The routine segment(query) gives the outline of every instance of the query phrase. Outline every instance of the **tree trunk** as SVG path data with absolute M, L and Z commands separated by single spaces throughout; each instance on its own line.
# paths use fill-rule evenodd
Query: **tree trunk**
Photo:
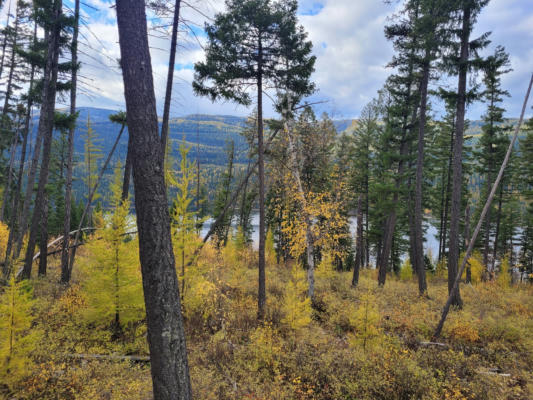
M 61 25 L 60 20 L 62 16 L 62 0 L 54 0 L 53 16 L 54 22 L 50 35 L 48 43 L 47 58 L 44 76 L 44 80 L 41 111 L 39 119 L 38 136 L 42 136 L 43 140 L 43 154 L 40 171 L 38 187 L 36 196 L 24 266 L 21 276 L 22 279 L 29 279 L 31 276 L 32 265 L 39 225 L 44 210 L 46 197 L 45 194 L 46 185 L 48 180 L 49 166 L 52 143 L 57 76 L 58 74 L 58 63 Z
M 462 274 L 473 250 L 474 244 L 481 228 L 482 223 L 487 211 L 491 204 L 509 161 L 511 154 L 516 142 L 522 123 L 533 84 L 533 75 L 532 73 L 519 120 L 512 139 L 509 145 L 504 159 L 484 207 L 471 239 L 467 248 L 459 270 L 456 275 L 452 289 L 445 305 L 438 325 L 433 336 L 434 339 L 438 338 L 440 335 L 451 306 L 454 300 L 455 294 L 458 293 L 457 287 L 458 288 Z
M 262 43 L 259 39 L 259 54 L 257 87 L 258 95 L 258 168 L 259 190 L 259 237 L 258 260 L 258 319 L 261 320 L 265 317 L 266 295 L 265 258 L 265 195 L 264 149 L 263 142 L 263 103 L 262 61 Z
M 40 228 L 40 242 L 39 244 L 40 252 L 38 274 L 40 276 L 46 276 L 47 270 L 47 264 L 48 230 L 48 214 L 49 210 L 48 195 L 45 190 L 43 210 L 41 217 Z
M 85 220 L 86 215 L 88 222 L 90 222 L 89 215 L 91 209 L 92 203 L 93 198 L 105 172 L 110 161 L 115 151 L 121 137 L 121 136 L 125 129 L 126 125 L 123 124 L 115 141 L 112 148 L 109 153 L 102 167 L 94 185 L 90 190 L 87 201 L 87 203 L 81 216 L 70 255 L 69 266 L 69 270 L 65 277 L 66 280 L 63 282 L 69 282 L 70 280 L 74 264 L 76 252 L 82 230 L 82 226 Z M 67 241 L 68 236 L 64 237 Z
M 15 15 L 14 33 L 11 51 L 11 58 L 9 68 L 9 72 L 7 81 L 6 86 L 6 90 L 5 94 L 4 105 L 2 113 L 3 116 L 6 116 L 9 110 L 9 102 L 11 98 L 12 87 L 13 79 L 16 63 L 16 55 L 17 39 L 19 20 L 18 9 L 19 11 L 19 3 L 17 0 L 16 12 L 15 10 L 16 17 Z
M 8 169 L 7 174 L 7 180 L 3 195 L 2 204 L 0 211 L 0 221 L 4 222 L 5 216 L 5 212 L 7 204 L 9 200 L 9 195 L 12 182 L 13 168 L 15 156 L 15 152 L 18 144 L 18 137 L 19 133 L 18 128 L 14 134 L 12 143 L 10 147 L 10 156 Z
M 468 4 L 463 11 L 463 18 L 461 36 L 461 49 L 459 61 L 458 95 L 457 99 L 456 126 L 454 138 L 454 146 L 452 166 L 452 172 L 453 176 L 452 183 L 451 209 L 450 224 L 450 240 L 448 266 L 448 289 L 450 294 L 452 294 L 452 304 L 461 308 L 462 304 L 458 285 L 454 293 L 451 292 L 454 286 L 454 282 L 457 275 L 460 246 L 459 241 L 460 234 L 459 229 L 461 214 L 461 196 L 463 180 L 462 165 L 463 142 L 466 98 L 466 89 L 468 68 L 469 50 L 469 45 L 471 10 Z
M 74 143 L 74 139 L 76 124 L 75 123 L 69 128 L 68 141 L 67 168 L 66 174 L 65 191 L 65 211 L 63 231 L 64 240 L 62 244 L 61 263 L 61 283 L 68 283 L 70 279 L 69 254 L 69 234 L 71 226 L 72 183 Z M 79 26 L 80 0 L 75 0 L 74 23 L 74 28 L 71 47 L 72 74 L 71 79 L 70 108 L 70 115 L 74 116 L 76 112 L 77 72 L 78 59 L 77 54 Z
M 126 102 L 128 128 L 132 145 L 132 160 L 141 268 L 142 273 L 154 398 L 158 400 L 188 400 L 192 398 L 178 283 L 172 246 L 169 214 L 164 176 L 164 159 L 158 129 L 155 97 L 146 23 L 145 4 L 144 0 L 117 0 L 116 4 L 122 67 Z
M 132 152 L 131 145 L 131 141 L 128 132 L 128 142 L 126 160 L 125 162 L 124 173 L 122 191 L 121 200 L 123 202 L 127 200 L 129 196 L 129 192 L 130 180 L 132 172 L 132 163 L 131 156 Z
M 22 248 L 23 240 L 28 228 L 28 222 L 30 213 L 30 209 L 34 187 L 35 179 L 41 153 L 41 148 L 43 140 L 43 130 L 38 129 L 35 141 L 31 164 L 26 185 L 26 189 L 18 234 L 13 258 L 18 258 Z M 47 29 L 45 32 L 45 41 L 50 44 L 50 33 Z M 34 30 L 34 43 L 36 43 L 36 33 Z M 42 113 L 40 115 L 41 118 Z
M 6 251 L 5 260 L 4 264 L 6 271 L 10 271 L 10 264 L 12 248 L 18 231 L 21 231 L 20 222 L 20 215 L 19 206 L 21 198 L 22 188 L 22 182 L 27 149 L 30 126 L 31 113 L 33 102 L 32 96 L 28 95 L 23 133 L 23 140 L 17 178 L 16 189 L 13 201 L 12 208 L 13 211 L 11 216 L 10 229 Z M 35 70 L 35 64 L 32 63 L 29 84 L 29 95 L 33 89 Z M 33 43 L 36 43 L 37 24 L 34 24 Z
M 4 40 L 2 44 L 2 56 L 0 62 L 0 79 L 1 79 L 3 72 L 4 63 L 7 44 L 8 36 L 6 33 L 4 36 Z M 11 14 L 11 2 L 10 2 L 7 15 L 5 29 L 7 33 L 7 29 L 9 26 L 9 22 Z M 18 6 L 18 1 L 17 4 Z
M 430 66 L 427 60 L 423 67 L 421 84 L 420 85 L 420 114 L 418 138 L 417 153 L 417 161 L 415 185 L 415 204 L 414 211 L 415 233 L 415 249 L 414 253 L 415 259 L 413 266 L 418 278 L 419 294 L 424 296 L 427 291 L 426 273 L 424 263 L 423 233 L 422 224 L 423 217 L 422 200 L 424 153 L 425 141 L 426 116 L 427 102 L 427 91 L 429 80 Z M 429 56 L 426 53 L 426 58 Z
M 498 249 L 498 244 L 500 227 L 503 201 L 503 182 L 500 187 L 497 216 L 495 236 L 494 243 L 493 256 L 491 272 L 494 273 L 496 260 Z M 511 244 L 511 258 L 513 249 Z M 512 234 L 511 237 L 512 240 Z
M 175 61 L 177 42 L 177 38 L 179 22 L 181 0 L 176 0 L 175 3 L 172 31 L 170 50 L 166 88 L 161 134 L 161 141 L 163 152 L 165 155 L 168 138 L 169 128 L 169 117 L 172 93 L 174 71 L 175 67 Z
M 356 247 L 356 251 L 354 267 L 352 282 L 352 286 L 355 287 L 358 285 L 360 268 L 362 264 L 362 259 L 364 255 L 363 242 L 363 221 L 362 198 L 361 194 L 358 198 L 357 215 L 357 228 Z
M 465 240 L 465 246 L 467 249 L 469 245 L 470 233 L 470 206 L 467 206 L 465 212 L 465 228 L 464 232 Z M 467 263 L 466 270 L 466 283 L 469 284 L 471 283 L 471 268 L 469 263 Z

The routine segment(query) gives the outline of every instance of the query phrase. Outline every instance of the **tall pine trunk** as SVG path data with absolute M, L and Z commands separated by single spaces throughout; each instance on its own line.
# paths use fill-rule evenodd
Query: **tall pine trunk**
M 76 125 L 74 121 L 70 127 L 68 137 L 68 147 L 66 172 L 65 191 L 65 212 L 63 230 L 63 238 L 61 257 L 61 283 L 68 283 L 70 280 L 69 254 L 69 236 L 71 221 L 72 185 L 73 159 L 74 147 L 74 138 Z M 70 105 L 70 114 L 72 118 L 75 115 L 76 111 L 77 78 L 78 50 L 79 17 L 80 11 L 80 0 L 75 0 L 74 23 L 74 28 L 71 46 L 71 59 L 72 63 L 71 80 Z
M 125 92 L 128 128 L 132 145 L 132 159 L 141 269 L 142 273 L 154 398 L 160 400 L 188 400 L 192 398 L 183 322 L 181 311 L 180 297 L 171 238 L 170 221 L 164 177 L 164 157 L 158 132 L 158 122 L 149 47 L 148 43 L 145 4 L 144 0 L 117 0 L 116 5 L 122 68 Z
M 52 146 L 54 117 L 57 77 L 62 13 L 62 0 L 55 0 L 52 13 L 53 23 L 48 43 L 47 58 L 44 76 L 44 80 L 42 100 L 42 105 L 39 119 L 38 136 L 43 137 L 43 151 L 39 179 L 31 225 L 23 270 L 21 276 L 24 279 L 30 279 L 31 273 L 36 241 L 40 223 L 47 223 L 47 221 L 41 221 L 43 217 L 46 198 L 46 186 L 48 178 L 51 148 Z
M 258 168 L 259 190 L 259 237 L 258 260 L 258 319 L 261 320 L 265 317 L 266 295 L 265 251 L 265 241 L 266 237 L 265 224 L 265 183 L 264 160 L 264 150 L 263 137 L 264 133 L 263 114 L 263 98 L 262 55 L 262 42 L 259 38 L 259 55 L 257 83 L 258 107 Z
M 352 280 L 352 286 L 355 287 L 358 285 L 359 279 L 359 272 L 362 264 L 362 260 L 364 256 L 363 241 L 363 215 L 362 198 L 361 194 L 358 198 L 357 215 L 357 228 L 356 247 L 356 251 L 354 267 L 353 275 Z
M 459 62 L 458 94 L 457 99 L 456 122 L 456 126 L 454 138 L 454 146 L 452 166 L 452 172 L 453 176 L 452 183 L 451 210 L 450 221 L 450 240 L 448 266 L 448 292 L 452 295 L 451 304 L 455 306 L 462 307 L 462 302 L 458 285 L 454 293 L 452 291 L 458 270 L 458 265 L 460 246 L 460 236 L 461 198 L 463 181 L 462 164 L 463 142 L 465 118 L 466 92 L 469 52 L 469 42 L 471 18 L 471 10 L 468 4 L 463 11 L 463 17 L 461 35 L 461 46 Z
M 429 61 L 426 60 L 423 66 L 422 74 L 422 78 L 420 86 L 420 111 L 418 135 L 417 154 L 417 162 L 415 184 L 415 201 L 414 212 L 415 234 L 415 248 L 414 255 L 415 259 L 413 266 L 418 278 L 419 294 L 424 295 L 427 291 L 427 286 L 424 262 L 423 235 L 423 230 L 422 226 L 423 216 L 422 199 L 424 155 L 426 121 L 427 99 L 427 93 L 429 80 L 430 68 Z M 429 56 L 426 53 L 426 58 Z
M 166 88 L 161 134 L 161 141 L 163 153 L 164 155 L 166 151 L 169 131 L 169 117 L 172 93 L 174 71 L 175 67 L 175 61 L 177 42 L 177 38 L 179 22 L 181 0 L 176 0 L 175 3 L 172 31 L 170 50 Z
M 5 257 L 5 272 L 10 270 L 11 254 L 14 242 L 17 237 L 17 233 L 21 230 L 20 223 L 20 214 L 19 205 L 21 200 L 22 188 L 22 183 L 28 143 L 28 138 L 30 127 L 30 123 L 32 111 L 33 101 L 31 94 L 33 88 L 36 65 L 32 63 L 31 67 L 29 85 L 29 90 L 27 99 L 26 110 L 23 132 L 23 139 L 17 176 L 16 189 L 11 210 L 12 208 L 12 213 L 10 223 L 10 229 Z M 37 36 L 37 23 L 34 24 L 33 40 L 33 44 L 35 44 Z

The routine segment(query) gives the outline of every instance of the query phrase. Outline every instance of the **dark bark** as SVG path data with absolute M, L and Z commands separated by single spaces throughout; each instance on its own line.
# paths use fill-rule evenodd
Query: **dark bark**
M 461 46 L 459 62 L 459 72 L 456 117 L 456 126 L 454 138 L 454 147 L 452 165 L 452 189 L 451 204 L 450 227 L 450 238 L 448 268 L 448 289 L 454 306 L 462 307 L 462 302 L 458 286 L 455 292 L 452 292 L 458 269 L 458 263 L 460 247 L 459 238 L 460 238 L 461 196 L 463 182 L 462 161 L 466 98 L 466 90 L 469 53 L 469 42 L 471 19 L 471 10 L 468 4 L 463 11 L 463 16 L 461 36 Z
M 31 225 L 23 270 L 21 276 L 22 279 L 29 279 L 31 274 L 33 259 L 39 226 L 45 206 L 46 195 L 45 190 L 48 179 L 50 156 L 52 144 L 52 139 L 57 79 L 59 50 L 61 28 L 62 0 L 55 0 L 54 3 L 53 15 L 54 23 L 49 36 L 47 55 L 47 59 L 44 74 L 44 82 L 42 98 L 42 105 L 39 119 L 38 136 L 43 137 L 43 151 L 39 179 Z
M 179 291 L 171 239 L 170 221 L 164 177 L 164 160 L 159 134 L 151 63 L 148 43 L 145 4 L 144 0 L 117 0 L 116 4 L 122 67 L 126 102 L 128 128 L 132 145 L 132 160 L 141 268 L 142 273 L 154 398 L 158 400 L 188 400 L 192 398 Z
M 470 236 L 470 206 L 467 206 L 465 212 L 465 226 L 464 230 L 465 242 L 465 247 L 468 248 Z M 471 268 L 469 263 L 467 263 L 466 270 L 466 283 L 469 284 L 471 283 Z
M 257 77 L 258 113 L 258 169 L 259 191 L 259 237 L 258 260 L 258 319 L 262 320 L 265 315 L 266 298 L 265 265 L 265 203 L 265 184 L 264 161 L 263 130 L 263 86 L 261 70 L 262 44 L 260 38 L 259 43 L 259 56 L 258 69 L 259 73 Z
M 40 250 L 43 254 L 47 254 L 48 238 L 48 218 L 49 206 L 48 199 L 48 195 L 45 191 L 45 196 L 44 200 L 43 211 L 41 216 L 40 229 L 40 241 L 39 246 Z M 39 261 L 38 276 L 46 276 L 47 270 L 47 256 L 42 256 L 44 257 L 39 257 Z
M 519 120 L 512 139 L 509 145 L 504 159 L 501 166 L 497 177 L 493 185 L 473 234 L 470 240 L 458 272 L 456 276 L 449 296 L 445 305 L 438 325 L 433 336 L 434 339 L 438 338 L 440 335 L 456 293 L 458 293 L 458 288 L 460 281 L 468 260 L 470 257 L 485 216 L 490 206 L 501 181 L 517 139 L 524 117 L 529 97 L 533 84 L 533 75 L 532 73 Z
M 5 212 L 8 201 L 9 203 L 9 198 L 12 181 L 13 169 L 15 156 L 15 152 L 18 144 L 18 139 L 19 133 L 17 128 L 14 134 L 12 143 L 10 147 L 10 156 L 7 174 L 7 180 L 3 195 L 2 204 L 0 211 L 0 221 L 4 221 L 5 217 Z
M 4 35 L 4 40 L 2 44 L 2 56 L 0 62 L 0 78 L 2 77 L 4 65 L 6 50 L 8 38 L 8 34 Z M 7 29 L 9 26 L 9 22 L 11 14 L 11 2 L 8 9 L 8 10 L 5 28 L 3 29 Z
M 163 155 L 165 154 L 168 139 L 169 129 L 169 117 L 172 93 L 174 71 L 175 67 L 175 61 L 177 42 L 177 38 L 179 22 L 181 0 L 176 0 L 175 3 L 172 31 L 170 50 L 166 88 L 161 134 L 161 140 Z
M 128 142 L 126 160 L 125 162 L 124 173 L 122 191 L 121 199 L 123 203 L 129 196 L 130 179 L 132 174 L 132 163 L 131 156 L 132 152 L 131 145 L 131 141 L 128 136 Z M 129 132 L 128 135 L 129 137 Z
M 74 244 L 71 251 L 70 255 L 69 264 L 69 268 L 64 279 L 62 276 L 62 281 L 69 282 L 71 277 L 74 264 L 77 246 L 79 242 L 82 231 L 82 227 L 86 216 L 89 223 L 91 222 L 89 214 L 92 206 L 92 202 L 93 198 L 106 170 L 109 163 L 115 151 L 121 137 L 121 136 L 125 129 L 126 125 L 123 124 L 115 141 L 112 148 L 109 153 L 102 167 L 94 185 L 90 190 L 88 196 L 87 203 L 81 216 L 74 240 Z
M 67 165 L 65 187 L 65 211 L 63 231 L 64 240 L 62 245 L 61 262 L 61 283 L 68 283 L 70 279 L 69 254 L 69 236 L 71 221 L 72 185 L 73 160 L 74 146 L 75 123 L 73 123 L 69 130 L 68 139 Z M 72 63 L 71 80 L 70 107 L 70 115 L 74 116 L 76 112 L 77 77 L 78 49 L 79 18 L 80 10 L 80 0 L 75 0 L 74 20 L 74 27 L 71 48 L 71 59 Z
M 14 254 L 13 253 L 14 258 L 18 258 L 22 249 L 23 239 L 27 231 L 33 192 L 34 192 L 34 183 L 41 154 L 41 150 L 43 139 L 43 131 L 38 128 L 31 163 L 26 186 L 26 189 L 20 223 Z M 48 30 L 45 33 L 45 41 L 50 42 L 50 34 Z M 34 36 L 34 42 L 35 40 L 35 34 Z
M 501 219 L 503 200 L 503 189 L 504 191 L 503 184 L 500 187 L 497 216 L 495 235 L 494 241 L 493 256 L 491 272 L 494 273 L 498 249 L 499 231 L 500 231 Z M 512 256 L 513 248 L 511 244 L 511 258 Z M 512 234 L 511 239 L 512 241 Z
M 11 56 L 9 68 L 9 72 L 7 80 L 3 111 L 2 113 L 4 117 L 9 111 L 9 102 L 11 98 L 12 90 L 13 79 L 16 63 L 16 51 L 18 35 L 19 17 L 18 13 L 19 7 L 19 2 L 17 1 L 15 22 L 14 27 L 14 33 L 11 51 Z
M 362 196 L 360 195 L 358 199 L 357 214 L 357 228 L 356 247 L 356 251 L 354 267 L 352 282 L 352 286 L 355 287 L 358 285 L 360 268 L 362 264 L 362 260 L 364 256 L 363 239 L 363 215 Z
M 420 88 L 420 116 L 418 133 L 417 156 L 417 162 L 415 184 L 415 201 L 414 210 L 415 238 L 414 261 L 413 266 L 418 278 L 419 294 L 424 295 L 427 291 L 427 286 L 424 262 L 423 235 L 422 222 L 423 218 L 422 199 L 423 176 L 424 156 L 426 120 L 427 100 L 427 93 L 430 69 L 429 61 L 426 61 L 423 66 Z
M 446 249 L 448 237 L 448 227 L 450 198 L 451 184 L 451 179 L 453 156 L 455 124 L 455 119 L 454 124 L 450 140 L 450 150 L 448 163 L 448 167 L 446 187 L 445 201 L 444 212 L 444 217 L 443 228 L 444 230 L 442 239 L 443 243 L 442 258 L 446 257 Z
M 28 96 L 26 107 L 26 111 L 23 131 L 22 133 L 23 139 L 17 177 L 16 188 L 11 209 L 12 209 L 12 213 L 10 223 L 10 230 L 6 250 L 5 261 L 4 263 L 6 272 L 9 272 L 10 266 L 11 254 L 14 242 L 20 229 L 20 216 L 19 205 L 21 200 L 22 186 L 22 182 L 28 142 L 28 137 L 30 128 L 31 112 L 33 104 L 32 96 Z M 34 82 L 35 70 L 35 64 L 32 63 L 30 74 L 29 87 L 29 94 L 32 91 Z M 34 24 L 33 43 L 36 41 L 37 28 L 37 24 Z

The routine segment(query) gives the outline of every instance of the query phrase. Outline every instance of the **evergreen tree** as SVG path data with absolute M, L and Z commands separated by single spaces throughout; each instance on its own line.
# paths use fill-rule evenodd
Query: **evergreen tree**
M 483 81 L 485 89 L 481 96 L 487 104 L 487 112 L 483 117 L 482 134 L 478 144 L 477 149 L 474 153 L 477 163 L 477 171 L 483 178 L 483 189 L 480 204 L 485 203 L 509 144 L 503 117 L 504 110 L 500 105 L 504 98 L 509 96 L 509 93 L 501 88 L 501 76 L 510 71 L 508 67 L 510 63 L 509 58 L 503 47 L 498 46 L 493 54 L 485 60 Z M 493 223 L 492 216 L 494 207 L 490 207 L 485 217 L 483 237 L 483 263 L 488 269 L 489 265 L 489 254 L 492 248 L 490 241 Z M 501 187 L 503 191 L 504 182 Z
M 193 86 L 196 93 L 208 96 L 213 100 L 221 97 L 248 106 L 251 102 L 248 86 L 253 85 L 257 87 L 258 110 L 257 121 L 259 192 L 259 263 L 258 314 L 259 319 L 264 318 L 266 298 L 265 273 L 265 188 L 263 126 L 263 91 L 265 87 L 273 87 L 289 91 L 301 97 L 312 92 L 315 87 L 308 81 L 314 69 L 315 56 L 311 56 L 312 45 L 307 39 L 303 28 L 297 25 L 297 1 L 251 0 L 226 0 L 226 12 L 217 15 L 212 25 L 206 25 L 208 40 L 206 51 L 206 61 L 195 64 L 195 79 Z
M 474 99 L 472 93 L 467 91 L 467 78 L 468 72 L 473 70 L 479 63 L 478 51 L 488 44 L 488 34 L 484 34 L 479 38 L 472 40 L 470 36 L 475 24 L 478 15 L 488 2 L 488 0 L 460 0 L 455 3 L 456 34 L 458 41 L 452 44 L 449 56 L 445 58 L 444 66 L 454 75 L 458 75 L 458 83 L 456 107 L 456 118 L 452 164 L 452 184 L 450 226 L 450 240 L 448 266 L 448 289 L 452 296 L 452 304 L 456 306 L 462 306 L 459 288 L 451 294 L 457 276 L 460 247 L 460 220 L 462 216 L 461 205 L 463 186 L 463 148 L 465 124 L 465 114 L 467 99 Z

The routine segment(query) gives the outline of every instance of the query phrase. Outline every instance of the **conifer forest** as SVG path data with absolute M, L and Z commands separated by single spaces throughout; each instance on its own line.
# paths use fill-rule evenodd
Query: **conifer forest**
M 533 399 L 533 2 L 523 0 L 0 0 L 0 399 L 161 400 L 219 399 L 282 400 Z

